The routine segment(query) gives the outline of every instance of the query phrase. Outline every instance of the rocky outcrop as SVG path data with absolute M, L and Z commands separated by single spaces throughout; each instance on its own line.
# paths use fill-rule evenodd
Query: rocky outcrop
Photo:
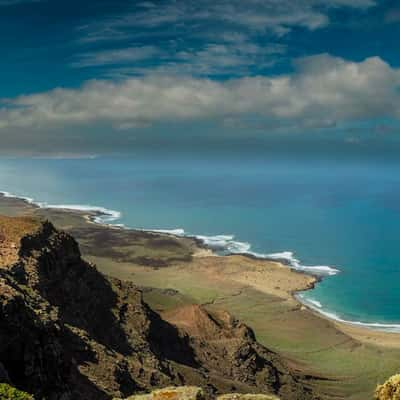
M 212 397 L 216 394 L 235 391 L 249 393 L 267 392 L 279 394 L 282 399 L 308 399 L 315 398 L 288 369 L 278 356 L 257 343 L 251 330 L 225 313 L 211 313 L 199 306 L 180 310 L 163 318 L 143 303 L 141 291 L 131 283 L 105 277 L 93 266 L 82 259 L 77 243 L 71 236 L 56 230 L 50 223 L 46 222 L 31 227 L 29 232 L 23 231 L 16 248 L 17 254 L 12 263 L 0 263 L 0 380 L 34 395 L 36 399 L 61 400 L 77 399 L 98 400 L 123 397 L 165 386 L 195 385 L 203 387 L 205 397 Z
M 192 386 L 184 386 L 180 387 L 172 387 L 156 390 L 144 395 L 133 395 L 125 400 L 204 400 L 205 398 L 204 392 L 201 388 Z M 232 394 L 227 394 L 216 397 L 216 400 L 279 400 L 277 397 L 269 395 L 257 394 L 242 394 L 234 393 Z M 120 399 L 113 399 L 116 400 L 122 400 Z
M 400 400 L 400 374 L 393 376 L 389 379 L 383 384 L 378 386 L 375 393 L 375 400 Z
M 284 398 L 302 399 L 307 397 L 293 375 L 289 373 L 287 367 L 276 354 L 257 343 L 254 333 L 249 327 L 234 318 L 227 312 L 220 310 L 211 312 L 198 305 L 188 305 L 162 315 L 165 319 L 187 333 L 197 361 L 209 371 L 217 371 L 220 377 L 228 377 L 234 382 L 238 382 L 251 388 L 255 388 L 261 393 L 278 393 Z M 236 390 L 234 386 L 229 390 Z
M 125 400 L 204 400 L 205 398 L 204 391 L 200 387 L 190 386 L 183 386 L 179 387 L 171 387 L 155 390 L 147 394 L 137 395 L 131 396 Z M 113 399 L 116 400 L 123 400 L 121 399 Z

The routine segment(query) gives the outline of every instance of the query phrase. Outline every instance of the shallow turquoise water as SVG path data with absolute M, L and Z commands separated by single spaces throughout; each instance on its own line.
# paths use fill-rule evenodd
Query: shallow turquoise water
M 400 271 L 399 239 L 400 235 L 400 165 L 365 162 L 342 163 L 309 161 L 220 159 L 201 160 L 176 157 L 156 160 L 149 157 L 133 158 L 54 160 L 37 159 L 25 160 L 0 160 L 0 189 L 52 204 L 72 204 L 101 206 L 122 212 L 121 222 L 128 226 L 157 229 L 183 228 L 187 233 L 205 235 L 234 234 L 237 241 L 250 243 L 253 251 L 264 254 L 291 251 L 305 265 L 326 265 L 339 268 L 341 273 L 325 279 L 314 291 L 306 293 L 307 298 L 321 303 L 324 310 L 331 312 L 342 318 L 365 322 L 400 323 L 399 293 Z

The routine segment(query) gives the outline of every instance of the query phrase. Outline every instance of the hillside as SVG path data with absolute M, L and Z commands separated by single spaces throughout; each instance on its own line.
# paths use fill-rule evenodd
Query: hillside
M 162 317 L 151 309 L 143 300 L 141 291 L 133 283 L 105 277 L 91 264 L 82 259 L 77 243 L 70 235 L 56 230 L 51 223 L 27 218 L 13 218 L 3 217 L 0 223 L 0 380 L 34 395 L 36 399 L 110 399 L 114 397 L 126 397 L 136 393 L 172 385 L 195 385 L 203 388 L 207 398 L 217 393 L 241 392 L 246 393 L 276 393 L 283 399 L 310 399 L 316 397 L 300 383 L 298 378 L 278 355 L 258 343 L 251 329 L 224 312 L 207 311 L 204 307 L 188 306 Z

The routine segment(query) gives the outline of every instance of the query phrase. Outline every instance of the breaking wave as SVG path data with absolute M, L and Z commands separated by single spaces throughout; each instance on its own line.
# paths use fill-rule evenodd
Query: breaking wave
M 234 235 L 217 235 L 211 236 L 187 234 L 183 228 L 169 230 L 161 229 L 151 229 L 152 232 L 165 233 L 177 236 L 194 238 L 198 240 L 204 245 L 221 255 L 236 254 L 242 254 L 249 255 L 256 258 L 280 262 L 296 270 L 307 272 L 314 275 L 321 276 L 330 276 L 335 275 L 340 272 L 338 269 L 327 266 L 308 266 L 302 265 L 298 259 L 294 257 L 294 253 L 289 251 L 278 253 L 264 254 L 255 252 L 251 250 L 251 244 L 247 242 L 236 241 Z
M 258 253 L 251 250 L 251 244 L 247 242 L 236 241 L 234 235 L 217 235 L 211 236 L 190 234 L 185 232 L 181 227 L 176 229 L 143 229 L 143 230 L 152 232 L 169 234 L 182 237 L 191 237 L 196 239 L 209 248 L 221 255 L 236 254 L 243 254 L 252 256 L 256 258 L 280 262 L 296 270 L 307 272 L 314 275 L 321 276 L 331 276 L 340 273 L 338 269 L 327 266 L 310 266 L 302 265 L 298 259 L 294 257 L 294 253 L 289 251 L 267 254 Z M 116 223 L 123 215 L 118 211 L 97 206 L 73 204 L 51 204 L 44 202 L 36 201 L 32 198 L 13 194 L 5 191 L 0 191 L 4 197 L 21 199 L 30 204 L 33 204 L 41 208 L 66 210 L 86 212 L 90 213 L 90 219 L 96 223 L 115 226 L 122 228 L 127 228 L 124 224 Z
M 24 196 L 18 196 L 6 191 L 0 191 L 0 195 L 1 195 L 6 198 L 11 198 L 20 199 L 30 204 L 38 204 L 36 203 L 35 203 L 33 198 L 28 197 Z
M 298 259 L 294 257 L 294 253 L 289 251 L 285 251 L 287 252 L 275 253 L 267 255 L 266 254 L 266 258 L 278 261 L 290 266 L 294 269 L 303 271 L 308 272 L 315 275 L 322 276 L 330 276 L 338 274 L 340 272 L 338 269 L 328 266 L 310 266 L 302 265 Z
M 350 325 L 363 327 L 375 330 L 383 331 L 391 333 L 400 333 L 400 324 L 378 323 L 379 322 L 373 323 L 349 320 L 339 316 L 335 313 L 324 309 L 322 304 L 318 301 L 311 299 L 307 298 L 304 294 L 298 292 L 295 296 L 300 302 L 309 308 L 326 317 L 333 320 Z
M 30 197 L 15 195 L 9 192 L 5 191 L 0 191 L 0 195 L 7 198 L 13 198 L 22 200 L 30 204 L 32 204 L 44 209 L 58 209 L 65 210 L 78 211 L 92 213 L 92 221 L 103 224 L 110 224 L 122 227 L 125 226 L 122 224 L 111 224 L 115 221 L 121 218 L 122 214 L 118 211 L 109 209 L 103 207 L 87 205 L 63 204 L 49 204 L 45 202 L 37 201 Z
M 256 258 L 280 262 L 296 270 L 303 271 L 321 277 L 334 275 L 340 272 L 338 269 L 328 266 L 309 266 L 301 264 L 300 260 L 295 257 L 293 252 L 289 251 L 265 254 L 252 251 L 250 243 L 246 242 L 236 241 L 234 235 L 216 235 L 210 236 L 189 234 L 183 229 L 179 228 L 177 229 L 142 229 L 145 231 L 168 234 L 180 237 L 189 237 L 194 238 L 212 250 L 221 255 L 236 254 L 242 254 L 251 256 Z M 16 195 L 6 191 L 0 191 L 0 195 L 9 198 L 16 198 L 37 206 L 41 208 L 77 211 L 90 213 L 90 219 L 96 223 L 124 228 L 127 227 L 123 224 L 115 222 L 121 219 L 122 215 L 119 211 L 108 209 L 104 207 L 74 204 L 52 204 L 36 201 L 31 197 Z M 400 324 L 370 323 L 347 320 L 330 311 L 325 310 L 321 302 L 314 299 L 310 299 L 301 293 L 297 293 L 296 298 L 303 304 L 328 318 L 344 323 L 383 331 L 400 333 Z
M 115 225 L 121 227 L 125 226 L 122 224 L 113 224 L 113 222 L 121 218 L 122 214 L 118 211 L 109 209 L 102 207 L 88 205 L 84 205 L 66 204 L 56 205 L 44 203 L 34 203 L 40 206 L 40 208 L 55 209 L 86 212 L 93 214 L 92 219 L 95 222 L 102 224 L 106 224 Z

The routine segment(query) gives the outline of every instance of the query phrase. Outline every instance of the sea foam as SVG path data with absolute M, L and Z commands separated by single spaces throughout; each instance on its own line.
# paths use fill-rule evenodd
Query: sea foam
M 162 233 L 171 235 L 181 237 L 185 236 L 185 230 L 183 229 L 177 228 L 179 229 L 140 229 L 144 231 L 158 233 Z
M 87 205 L 65 204 L 56 205 L 52 204 L 42 203 L 36 203 L 35 204 L 39 205 L 40 208 L 55 209 L 67 210 L 94 213 L 93 220 L 95 222 L 103 224 L 110 224 L 115 221 L 121 218 L 122 214 L 118 211 L 109 209 L 103 207 Z M 122 224 L 112 224 L 121 227 L 125 226 Z
M 295 296 L 301 303 L 320 314 L 330 319 L 343 323 L 350 325 L 363 327 L 375 330 L 383 331 L 391 333 L 400 333 L 400 324 L 377 323 L 372 323 L 357 321 L 349 320 L 341 317 L 335 313 L 325 309 L 320 302 L 312 299 L 307 298 L 304 294 L 298 292 Z
M 247 242 L 237 241 L 234 235 L 213 235 L 209 236 L 203 235 L 196 235 L 185 232 L 182 228 L 168 230 L 164 229 L 149 229 L 153 232 L 164 233 L 182 237 L 191 237 L 196 239 L 209 248 L 221 255 L 236 254 L 240 254 L 249 255 L 256 258 L 280 262 L 288 266 L 293 269 L 310 273 L 311 274 L 319 276 L 330 276 L 335 275 L 340 272 L 338 269 L 327 266 L 308 266 L 302 265 L 298 259 L 294 257 L 294 253 L 289 251 L 269 254 L 258 253 L 251 250 L 251 244 Z
M 294 257 L 293 252 L 287 251 L 286 252 L 267 254 L 266 258 L 282 262 L 290 266 L 295 269 L 304 271 L 312 274 L 324 276 L 328 275 L 329 276 L 335 275 L 341 272 L 337 269 L 329 266 L 310 266 L 302 265 L 298 259 Z
M 28 197 L 24 196 L 15 195 L 9 192 L 5 191 L 0 191 L 0 195 L 4 195 L 2 196 L 6 198 L 11 198 L 20 199 L 24 201 L 25 201 L 30 204 L 34 204 L 35 203 L 33 198 Z
M 256 258 L 281 262 L 293 269 L 302 271 L 320 276 L 331 276 L 341 272 L 337 269 L 329 266 L 305 266 L 295 257 L 292 251 L 264 254 L 251 251 L 251 244 L 246 242 L 236 241 L 234 235 L 212 235 L 212 236 L 188 234 L 182 227 L 176 229 L 142 229 L 146 231 L 169 234 L 180 237 L 190 237 L 195 238 L 211 249 L 221 254 L 243 254 L 252 256 Z M 70 204 L 51 204 L 34 200 L 33 198 L 21 195 L 16 195 L 6 191 L 0 191 L 0 194 L 7 198 L 17 198 L 42 208 L 78 211 L 92 213 L 91 217 L 93 221 L 100 224 L 126 228 L 124 224 L 115 222 L 123 216 L 119 211 L 97 206 Z M 400 324 L 370 323 L 347 320 L 330 311 L 325 310 L 323 306 L 319 301 L 305 297 L 302 293 L 298 293 L 296 297 L 300 302 L 312 309 L 328 318 L 344 323 L 388 332 L 400 333 Z
M 320 276 L 330 276 L 339 273 L 338 269 L 327 266 L 308 266 L 302 265 L 298 259 L 294 257 L 294 253 L 289 251 L 267 254 L 258 253 L 251 250 L 251 243 L 235 240 L 235 235 L 213 235 L 211 236 L 188 234 L 181 227 L 176 229 L 142 229 L 147 231 L 170 234 L 176 236 L 183 237 L 185 236 L 195 238 L 209 248 L 222 255 L 233 254 L 243 254 L 252 256 L 256 258 L 281 262 L 294 269 Z M 32 198 L 19 195 L 15 195 L 6 191 L 0 191 L 4 197 L 13 198 L 18 198 L 42 208 L 68 210 L 92 213 L 91 218 L 94 222 L 101 224 L 110 225 L 122 228 L 126 228 L 125 224 L 116 223 L 123 215 L 118 211 L 98 206 L 74 204 L 51 204 L 44 202 L 36 201 Z
M 6 191 L 0 191 L 0 195 L 7 198 L 13 198 L 22 200 L 30 204 L 32 204 L 44 209 L 57 209 L 66 210 L 87 212 L 97 214 L 93 216 L 93 221 L 102 224 L 110 224 L 115 221 L 121 218 L 122 214 L 118 211 L 109 209 L 103 207 L 87 205 L 65 204 L 49 204 L 45 202 L 39 201 L 34 200 L 33 198 L 21 195 L 16 195 Z M 123 227 L 123 224 L 111 224 L 113 225 Z

